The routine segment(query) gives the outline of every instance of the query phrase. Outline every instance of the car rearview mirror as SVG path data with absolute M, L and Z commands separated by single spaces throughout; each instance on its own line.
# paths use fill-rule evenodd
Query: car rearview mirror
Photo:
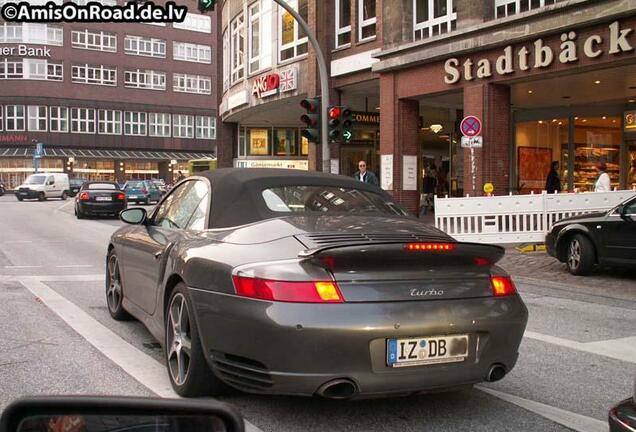
M 0 432 L 38 432 L 61 431 L 93 432 L 114 431 L 135 431 L 174 432 L 186 431 L 199 432 L 244 432 L 244 421 L 234 408 L 221 402 L 208 400 L 204 401 L 109 397 L 37 397 L 15 401 L 7 407 L 0 418 Z
M 124 210 L 120 214 L 120 218 L 123 222 L 134 225 L 139 225 L 145 222 L 147 215 L 146 210 L 142 208 L 133 208 Z

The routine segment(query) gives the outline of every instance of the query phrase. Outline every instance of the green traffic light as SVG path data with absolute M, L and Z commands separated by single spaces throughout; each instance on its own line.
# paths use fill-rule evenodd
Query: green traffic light
M 199 10 L 202 12 L 213 11 L 217 0 L 199 0 Z
M 348 130 L 347 130 L 343 132 L 343 137 L 346 141 L 350 141 L 352 137 L 352 132 Z

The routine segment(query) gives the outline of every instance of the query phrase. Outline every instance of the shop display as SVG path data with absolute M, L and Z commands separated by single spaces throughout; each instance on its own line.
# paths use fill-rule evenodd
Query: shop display
M 620 146 L 612 145 L 599 145 L 591 146 L 586 143 L 575 143 L 575 155 L 573 176 L 574 188 L 579 191 L 593 191 L 595 183 L 598 177 L 598 172 L 596 168 L 599 163 L 605 162 L 607 166 L 607 172 L 610 176 L 612 188 L 619 188 L 620 154 Z

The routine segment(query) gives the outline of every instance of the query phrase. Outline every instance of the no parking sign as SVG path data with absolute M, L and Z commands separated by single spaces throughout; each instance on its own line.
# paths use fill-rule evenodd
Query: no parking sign
M 482 125 L 480 119 L 474 116 L 466 116 L 462 121 L 460 125 L 460 129 L 462 134 L 467 137 L 472 137 L 479 136 L 482 128 Z

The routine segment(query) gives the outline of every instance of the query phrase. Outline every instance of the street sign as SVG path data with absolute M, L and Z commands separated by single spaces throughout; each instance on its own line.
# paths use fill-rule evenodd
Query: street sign
M 483 137 L 481 136 L 477 136 L 471 137 L 463 136 L 461 139 L 461 147 L 464 148 L 482 148 L 483 146 Z
M 38 159 L 43 157 L 44 155 L 44 144 L 40 142 L 36 144 L 36 150 L 35 148 L 34 158 L 36 158 Z
M 466 116 L 462 121 L 460 125 L 460 129 L 462 134 L 467 137 L 474 137 L 480 135 L 481 130 L 482 126 L 480 119 L 474 116 Z

